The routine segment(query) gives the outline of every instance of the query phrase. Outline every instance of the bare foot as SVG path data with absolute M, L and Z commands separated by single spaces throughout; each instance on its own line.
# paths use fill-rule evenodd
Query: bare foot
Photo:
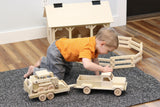
M 25 74 L 24 73 L 24 78 L 26 78 L 33 74 L 33 69 L 34 71 L 35 66 L 29 66 L 28 72 Z

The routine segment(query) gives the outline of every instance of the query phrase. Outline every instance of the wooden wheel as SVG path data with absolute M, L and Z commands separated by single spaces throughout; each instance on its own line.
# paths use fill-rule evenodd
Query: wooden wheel
M 50 100 L 54 98 L 54 93 L 48 93 L 47 96 L 48 99 Z
M 122 93 L 121 89 L 118 88 L 114 90 L 114 94 L 117 96 L 120 96 Z
M 83 93 L 86 94 L 90 94 L 91 90 L 88 86 L 87 86 L 83 88 Z
M 41 101 L 45 101 L 46 99 L 46 95 L 45 94 L 41 94 L 39 97 L 40 102 Z

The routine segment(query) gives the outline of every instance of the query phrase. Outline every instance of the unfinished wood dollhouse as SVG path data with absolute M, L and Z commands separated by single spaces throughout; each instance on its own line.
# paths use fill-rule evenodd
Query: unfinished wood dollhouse
M 113 22 L 110 6 L 108 1 L 92 0 L 91 2 L 77 3 L 63 4 L 65 3 L 54 3 L 50 0 L 45 0 L 43 1 L 44 11 L 44 17 L 46 17 L 47 21 L 47 38 L 49 42 L 50 43 L 51 43 L 55 40 L 62 37 L 72 38 L 79 37 L 85 37 L 85 35 L 94 36 L 92 35 L 96 34 L 100 27 L 109 27 L 111 22 Z M 132 38 L 128 37 L 119 36 L 119 47 L 127 48 L 132 49 L 137 51 L 137 54 L 133 55 L 131 55 L 113 56 L 107 59 L 108 58 L 99 58 L 99 61 L 103 62 L 99 64 L 103 65 L 101 66 L 109 65 L 114 69 L 124 68 L 135 67 L 135 64 L 142 60 L 143 48 L 143 44 L 132 40 Z M 64 33 L 60 33 L 60 31 L 62 32 Z
M 63 32 L 68 31 L 69 38 L 72 38 L 72 35 L 75 36 L 75 35 L 71 34 L 77 32 L 72 30 L 76 29 L 76 28 L 80 30 L 89 29 L 90 35 L 91 36 L 95 35 L 94 34 L 94 28 L 99 25 L 106 27 L 109 27 L 111 22 L 113 22 L 113 20 L 110 8 L 108 1 L 100 1 L 98 0 L 89 2 L 77 3 L 54 3 L 49 3 L 48 0 L 45 0 L 44 3 L 44 17 L 46 17 L 47 21 L 47 36 L 49 43 L 52 43 L 55 39 L 56 41 L 56 36 L 62 36 L 57 34 L 58 32 L 64 30 Z M 80 31 L 79 36 L 81 36 L 81 32 Z M 63 34 L 66 35 L 67 35 L 67 33 Z

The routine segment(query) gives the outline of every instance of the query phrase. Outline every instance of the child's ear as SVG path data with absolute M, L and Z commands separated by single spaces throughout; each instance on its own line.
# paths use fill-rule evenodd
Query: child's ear
M 101 41 L 101 45 L 105 45 L 107 43 L 105 41 Z

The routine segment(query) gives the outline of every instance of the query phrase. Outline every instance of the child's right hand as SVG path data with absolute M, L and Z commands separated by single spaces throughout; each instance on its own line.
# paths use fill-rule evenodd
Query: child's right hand
M 108 66 L 105 66 L 103 71 L 101 72 L 113 72 L 113 69 L 107 65 Z

